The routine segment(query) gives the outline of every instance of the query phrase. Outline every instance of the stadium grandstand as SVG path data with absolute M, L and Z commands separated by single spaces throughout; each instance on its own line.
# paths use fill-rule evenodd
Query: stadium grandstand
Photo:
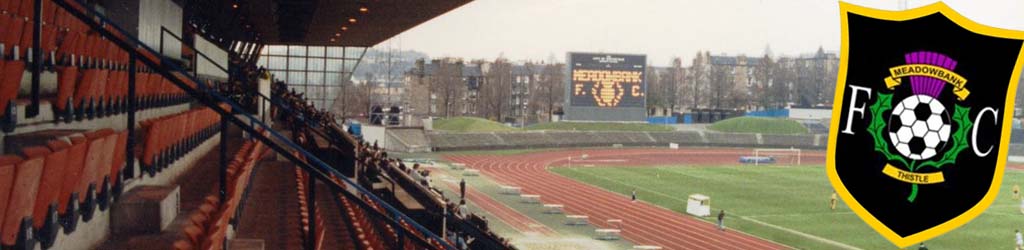
M 293 1 L 265 0 L 157 0 L 135 1 L 55 0 L 0 0 L 0 124 L 3 129 L 3 154 L 0 158 L 0 239 L 3 249 L 454 249 L 468 240 L 471 249 L 513 249 L 506 240 L 489 231 L 486 219 L 457 211 L 457 204 L 417 180 L 406 165 L 370 143 L 357 141 L 343 129 L 344 119 L 322 111 L 323 102 L 312 102 L 285 82 L 274 82 L 257 65 L 262 50 L 270 45 L 309 46 L 363 50 L 464 4 L 469 0 Z M 357 64 L 360 57 L 345 55 L 345 59 Z

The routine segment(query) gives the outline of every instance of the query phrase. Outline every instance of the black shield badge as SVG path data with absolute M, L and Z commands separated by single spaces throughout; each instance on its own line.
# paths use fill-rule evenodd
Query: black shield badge
M 827 172 L 833 187 L 856 214 L 882 235 L 901 248 L 938 236 L 963 225 L 983 212 L 994 200 L 1001 182 L 1006 160 L 1015 93 L 1022 63 L 1024 33 L 985 26 L 971 21 L 941 3 L 905 11 L 881 11 L 840 2 L 843 39 L 828 149 Z

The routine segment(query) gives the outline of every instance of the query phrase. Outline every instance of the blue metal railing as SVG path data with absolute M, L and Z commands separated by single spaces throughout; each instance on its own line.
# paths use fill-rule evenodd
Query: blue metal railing
M 51 0 L 56 4 L 95 30 L 101 35 L 125 50 L 133 54 L 140 54 L 139 61 L 153 69 L 190 95 L 221 115 L 223 119 L 233 123 L 276 151 L 290 161 L 330 186 L 337 191 L 349 196 L 354 195 L 344 191 L 344 187 L 337 184 L 331 177 L 335 177 L 382 207 L 394 217 L 407 223 L 422 235 L 434 240 L 447 249 L 457 249 L 446 241 L 407 216 L 366 189 L 346 178 L 339 172 L 309 152 L 274 130 L 252 115 L 244 112 L 242 107 L 229 98 L 213 91 L 202 92 L 189 86 L 183 79 L 187 79 L 197 85 L 200 89 L 211 90 L 209 86 L 191 76 L 187 72 L 152 49 L 99 13 L 89 8 L 79 0 Z M 224 102 L 239 113 L 233 114 L 216 104 Z M 355 203 L 365 207 L 370 207 L 365 201 L 356 198 Z M 234 115 L 246 117 L 252 125 L 248 124 Z M 264 136 L 257 128 L 263 128 L 271 137 Z M 298 152 L 306 161 L 300 159 L 291 153 Z M 396 226 L 397 230 L 405 230 L 403 226 Z M 278 142 L 282 143 L 286 147 L 280 146 Z M 375 209 L 367 209 L 373 213 Z M 397 225 L 395 221 L 388 222 Z M 385 217 L 388 221 L 392 219 Z

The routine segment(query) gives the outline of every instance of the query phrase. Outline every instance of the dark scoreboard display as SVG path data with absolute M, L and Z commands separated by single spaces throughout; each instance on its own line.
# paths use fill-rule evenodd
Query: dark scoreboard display
M 602 107 L 611 108 L 622 107 L 645 108 L 646 83 L 645 81 L 646 55 L 631 55 L 588 53 L 569 53 L 569 74 L 570 106 L 581 107 Z

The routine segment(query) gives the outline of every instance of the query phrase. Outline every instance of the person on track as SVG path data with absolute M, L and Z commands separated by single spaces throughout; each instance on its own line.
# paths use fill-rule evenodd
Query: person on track
M 725 213 L 724 209 L 722 210 L 720 210 L 720 212 L 717 217 L 717 225 L 719 229 L 719 230 L 723 231 L 725 230 L 724 223 Z

